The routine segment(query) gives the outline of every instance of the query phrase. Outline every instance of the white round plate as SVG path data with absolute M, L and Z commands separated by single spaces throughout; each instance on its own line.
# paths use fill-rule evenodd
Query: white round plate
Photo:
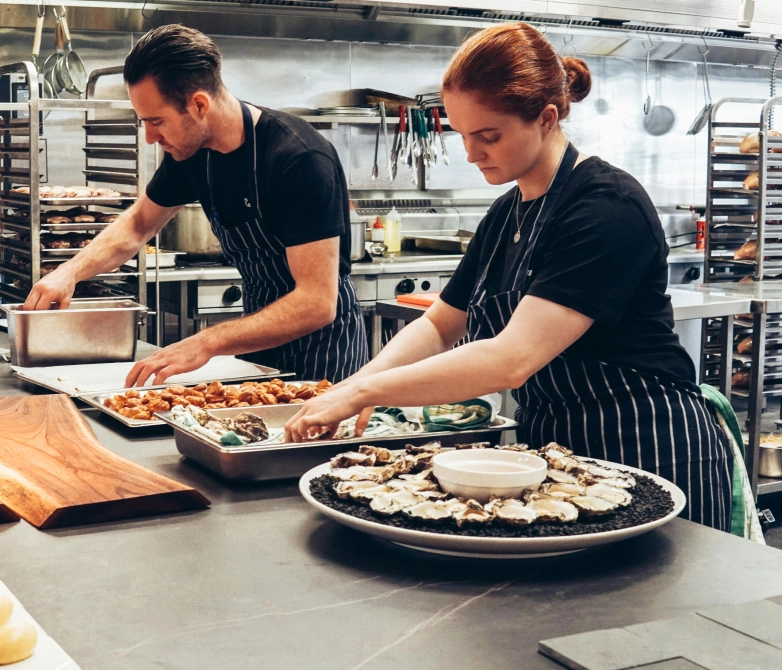
M 594 459 L 590 459 L 599 464 L 649 478 L 671 494 L 674 506 L 672 511 L 665 517 L 637 526 L 616 530 L 574 536 L 519 538 L 501 538 L 452 535 L 420 530 L 411 530 L 368 521 L 339 511 L 317 501 L 310 493 L 310 480 L 330 473 L 330 464 L 326 463 L 313 468 L 301 477 L 299 487 L 303 496 L 313 507 L 334 520 L 356 530 L 373 535 L 412 549 L 443 554 L 477 558 L 502 558 L 506 559 L 531 558 L 574 552 L 640 535 L 663 525 L 679 515 L 686 503 L 686 497 L 682 490 L 672 483 L 656 475 L 627 466 Z

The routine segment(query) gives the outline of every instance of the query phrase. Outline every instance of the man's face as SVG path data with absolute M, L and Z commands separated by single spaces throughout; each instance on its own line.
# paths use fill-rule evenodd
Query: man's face
M 183 161 L 192 156 L 209 142 L 211 135 L 205 120 L 207 110 L 191 99 L 188 103 L 184 111 L 180 111 L 177 107 L 166 100 L 161 94 L 155 81 L 151 77 L 147 77 L 135 85 L 128 87 L 130 100 L 138 116 L 144 123 L 146 141 L 150 144 L 157 143 L 177 161 Z

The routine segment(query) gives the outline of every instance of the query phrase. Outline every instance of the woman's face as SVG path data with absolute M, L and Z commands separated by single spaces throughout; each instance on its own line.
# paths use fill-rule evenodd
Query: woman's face
M 549 121 L 542 118 L 545 114 L 529 124 L 518 116 L 497 111 L 483 104 L 473 95 L 457 90 L 444 92 L 443 101 L 451 128 L 462 136 L 468 160 L 479 168 L 487 182 L 494 185 L 504 184 L 524 177 L 534 167 L 540 156 Z

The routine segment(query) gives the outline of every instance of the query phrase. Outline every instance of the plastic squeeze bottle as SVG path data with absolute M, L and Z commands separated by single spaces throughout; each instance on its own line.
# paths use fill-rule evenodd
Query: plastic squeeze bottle
M 399 253 L 401 250 L 401 217 L 394 206 L 385 218 L 385 230 L 384 241 L 389 253 Z

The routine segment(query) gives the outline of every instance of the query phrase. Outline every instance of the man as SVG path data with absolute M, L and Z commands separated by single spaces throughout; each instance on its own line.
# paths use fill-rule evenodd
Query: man
M 221 56 L 211 39 L 199 32 L 177 24 L 151 30 L 135 45 L 125 62 L 124 75 L 132 105 L 144 124 L 148 144 L 158 142 L 166 152 L 163 161 L 138 201 L 74 258 L 37 283 L 25 303 L 25 309 L 67 308 L 77 282 L 117 267 L 131 257 L 168 222 L 184 204 L 200 200 L 227 257 L 236 265 L 243 279 L 244 317 L 218 324 L 159 351 L 134 366 L 127 379 L 127 386 L 160 383 L 172 375 L 197 369 L 217 354 L 232 355 L 252 353 L 248 358 L 262 364 L 294 372 L 301 379 L 328 379 L 336 383 L 354 373 L 367 361 L 366 335 L 355 288 L 350 280 L 349 202 L 345 177 L 335 148 L 306 122 L 278 111 L 250 106 L 233 97 L 220 80 Z

